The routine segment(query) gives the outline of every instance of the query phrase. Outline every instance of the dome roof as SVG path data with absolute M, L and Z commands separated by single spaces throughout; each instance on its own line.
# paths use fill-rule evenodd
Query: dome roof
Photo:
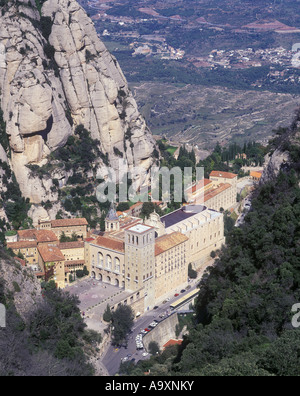
M 113 203 L 107 215 L 106 220 L 109 221 L 118 221 L 119 219 L 119 217 L 117 215 L 116 208 L 114 204 Z

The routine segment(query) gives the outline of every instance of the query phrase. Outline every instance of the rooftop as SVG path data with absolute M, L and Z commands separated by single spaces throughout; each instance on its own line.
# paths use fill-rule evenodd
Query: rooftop
M 35 230 L 35 233 L 36 239 L 38 243 L 49 242 L 57 242 L 58 240 L 56 236 L 53 231 L 49 230 Z
M 31 229 L 27 230 L 20 230 L 18 231 L 18 235 L 19 241 L 37 241 L 38 243 L 51 242 L 57 242 L 58 240 L 56 236 L 53 231 L 49 230 L 42 230 Z
M 230 184 L 226 183 L 227 184 L 220 184 L 216 189 L 210 190 L 206 193 L 205 193 L 204 197 L 204 201 L 206 202 L 211 199 L 228 189 L 232 187 Z
M 164 223 L 166 228 L 168 228 L 189 218 L 194 216 L 199 213 L 207 209 L 206 208 L 206 207 L 199 205 L 188 205 L 180 209 L 162 217 L 161 216 L 161 221 Z
M 50 262 L 65 261 L 65 257 L 63 255 L 61 251 L 58 247 L 42 246 L 40 246 L 39 245 L 38 250 L 42 258 L 45 263 Z
M 184 242 L 188 241 L 188 237 L 178 232 L 174 232 L 174 233 L 166 235 L 164 235 L 156 239 L 155 244 L 155 255 L 157 256 L 175 247 Z
M 37 242 L 35 241 L 30 241 L 26 240 L 26 241 L 13 242 L 7 243 L 7 248 L 15 249 L 30 248 L 36 248 L 37 246 Z
M 216 177 L 220 178 L 233 179 L 237 177 L 238 175 L 228 172 L 216 171 L 212 171 L 210 175 L 210 177 Z
M 81 226 L 87 226 L 88 224 L 87 220 L 84 218 L 75 218 L 73 219 L 66 219 L 52 220 L 51 223 L 52 228 L 62 227 Z
M 207 186 L 212 183 L 212 181 L 208 179 L 203 179 L 202 180 L 198 181 L 198 183 L 193 185 L 193 186 L 190 187 L 185 191 L 189 194 L 193 194 Z
M 124 242 L 116 240 L 112 238 L 103 236 L 99 236 L 94 243 L 96 245 L 100 247 L 108 248 L 108 249 L 116 251 L 123 253 L 125 252 L 125 246 Z
M 144 233 L 151 230 L 153 228 L 151 227 L 146 225 L 140 224 L 138 224 L 128 229 L 128 231 L 133 232 L 140 234 Z
M 76 241 L 72 242 L 68 242 L 60 243 L 58 247 L 60 248 L 58 249 L 64 250 L 69 249 L 84 248 L 84 242 Z

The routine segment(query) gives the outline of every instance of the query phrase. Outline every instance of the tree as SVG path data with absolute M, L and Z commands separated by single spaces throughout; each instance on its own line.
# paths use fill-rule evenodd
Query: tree
M 152 202 L 144 202 L 143 207 L 142 205 L 141 216 L 144 218 L 149 218 L 150 215 L 155 211 L 161 216 L 163 215 L 162 211 L 158 205 Z
M 103 315 L 103 320 L 108 323 L 110 323 L 112 319 L 112 314 L 109 304 L 107 304 L 107 307 Z
M 112 315 L 112 324 L 113 328 L 112 332 L 113 344 L 118 345 L 125 341 L 127 335 L 133 326 L 134 322 L 134 313 L 131 307 L 127 305 L 120 305 L 117 309 Z
M 160 353 L 160 349 L 158 343 L 154 341 L 151 341 L 149 344 L 148 349 L 150 354 L 155 356 L 156 355 Z
M 196 279 L 197 277 L 197 273 L 193 268 L 191 262 L 188 267 L 188 277 L 191 279 Z

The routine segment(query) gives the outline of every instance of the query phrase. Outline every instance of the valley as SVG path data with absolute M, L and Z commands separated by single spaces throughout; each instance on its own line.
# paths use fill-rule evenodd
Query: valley
M 187 143 L 196 145 L 201 149 L 209 151 L 215 147 L 218 142 L 225 147 L 231 140 L 241 145 L 245 140 L 250 141 L 254 140 L 266 146 L 272 135 L 273 130 L 290 124 L 300 100 L 300 96 L 287 94 L 274 93 L 266 91 L 261 92 L 236 90 L 228 88 L 173 84 L 154 82 L 145 82 L 138 84 L 132 84 L 132 89 L 140 110 L 153 133 L 166 136 L 174 143 Z
M 298 43 L 300 43 L 300 4 L 294 0 L 282 2 L 263 0 L 237 2 L 233 0 L 166 1 L 150 0 L 139 1 L 125 0 L 80 0 L 81 5 L 89 12 L 100 37 L 119 62 L 145 118 L 154 135 L 164 134 L 176 141 L 191 142 L 205 149 L 212 149 L 217 141 L 225 145 L 229 140 L 241 143 L 254 139 L 265 144 L 278 126 L 289 124 L 299 103 L 299 85 L 300 77 Z M 146 98 L 148 91 L 151 96 Z

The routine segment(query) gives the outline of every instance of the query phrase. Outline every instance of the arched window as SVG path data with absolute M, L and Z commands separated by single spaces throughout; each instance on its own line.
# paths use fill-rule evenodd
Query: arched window
M 98 265 L 99 267 L 103 267 L 104 258 L 102 253 L 100 252 L 98 252 Z
M 119 258 L 116 257 L 115 260 L 115 271 L 119 273 L 120 273 L 120 262 Z
M 112 268 L 112 259 L 110 255 L 107 255 L 106 258 L 106 268 L 109 270 L 113 269 Z

